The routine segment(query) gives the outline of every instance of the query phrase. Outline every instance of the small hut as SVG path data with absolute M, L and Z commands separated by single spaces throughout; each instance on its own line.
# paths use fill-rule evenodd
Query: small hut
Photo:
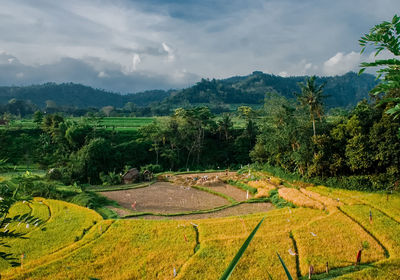
M 140 174 L 137 168 L 133 168 L 129 170 L 122 176 L 123 183 L 126 184 L 130 184 L 138 180 L 140 176 Z

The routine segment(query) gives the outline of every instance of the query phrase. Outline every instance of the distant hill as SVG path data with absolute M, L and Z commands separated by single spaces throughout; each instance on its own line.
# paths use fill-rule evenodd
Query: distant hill
M 208 103 L 213 104 L 263 104 L 266 92 L 273 92 L 278 93 L 288 98 L 293 98 L 295 92 L 301 92 L 298 83 L 305 81 L 306 76 L 288 77 L 284 77 L 267 74 L 257 71 L 248 76 L 236 77 L 220 80 L 202 80 L 192 87 L 174 92 L 162 103 L 167 103 L 177 106 L 187 104 L 191 105 Z M 326 83 L 324 93 L 329 96 L 325 101 L 326 107 L 343 107 L 354 106 L 359 101 L 364 98 L 368 98 L 368 93 L 376 84 L 376 80 L 374 76 L 369 74 L 364 74 L 360 76 L 352 72 L 341 76 L 327 77 L 317 77 L 316 82 L 318 84 Z
M 68 106 L 80 108 L 112 106 L 120 108 L 131 102 L 140 107 L 149 106 L 158 106 L 174 108 L 180 106 L 213 105 L 224 106 L 234 104 L 245 104 L 252 105 L 263 104 L 266 92 L 275 92 L 292 99 L 294 92 L 299 92 L 298 83 L 304 81 L 306 77 L 281 77 L 256 71 L 247 76 L 240 76 L 219 80 L 202 80 L 191 87 L 185 89 L 168 91 L 160 90 L 154 90 L 131 94 L 123 95 L 78 84 L 68 83 L 59 84 L 51 83 L 21 87 L 0 87 L 0 104 L 6 104 L 10 99 L 29 100 L 43 109 L 46 105 L 46 101 L 50 100 L 59 106 Z M 344 75 L 332 77 L 317 77 L 316 83 L 326 83 L 325 94 L 331 96 L 326 101 L 326 107 L 346 107 L 355 105 L 360 100 L 368 97 L 368 92 L 375 86 L 376 82 L 374 75 L 364 74 L 360 76 L 354 73 L 350 72 Z

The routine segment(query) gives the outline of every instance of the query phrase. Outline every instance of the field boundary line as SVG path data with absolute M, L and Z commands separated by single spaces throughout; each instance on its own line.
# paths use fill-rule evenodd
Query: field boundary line
M 181 271 L 181 270 L 200 250 L 199 232 L 198 225 L 191 223 L 192 226 L 195 232 L 196 238 L 195 236 L 196 242 L 195 246 L 193 250 L 193 254 L 189 257 L 187 259 L 178 269 L 177 271 L 177 275 L 175 276 L 179 276 L 179 274 Z
M 338 210 L 353 221 L 353 222 L 357 224 L 368 234 L 379 244 L 384 251 L 384 254 L 387 260 L 388 259 L 390 258 L 390 254 L 388 250 L 382 243 L 380 240 L 358 221 L 349 214 L 344 211 L 346 210 L 344 210 L 339 207 L 338 206 Z
M 296 270 L 296 274 L 298 278 L 301 278 L 302 275 L 300 267 L 299 254 L 296 240 L 295 239 L 292 231 L 290 229 L 289 233 L 289 237 L 292 241 L 295 253 Z
M 272 203 L 267 199 L 254 200 L 248 199 L 250 200 L 236 202 L 231 204 L 228 204 L 214 208 L 201 210 L 197 210 L 185 212 L 175 213 L 161 213 L 143 212 L 135 214 L 123 216 L 121 219 L 136 218 L 134 217 L 148 216 L 169 217 L 183 216 L 190 215 L 204 214 L 213 213 L 229 208 L 237 206 L 241 204 L 249 203 Z M 239 215 L 237 216 L 241 216 L 243 215 Z M 264 212 L 259 212 L 262 213 Z
M 127 186 L 121 185 L 116 185 L 114 189 L 113 186 L 109 186 L 109 187 L 103 189 L 99 188 L 90 188 L 86 189 L 89 191 L 98 192 L 104 192 L 119 191 L 123 190 L 136 189 L 148 187 L 152 185 L 158 181 L 156 180 L 152 180 L 152 181 L 136 185 L 125 185 Z

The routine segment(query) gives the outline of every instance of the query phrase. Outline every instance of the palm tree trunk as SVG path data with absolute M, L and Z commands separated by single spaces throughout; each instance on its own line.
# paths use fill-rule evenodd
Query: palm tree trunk
M 316 119 L 312 118 L 313 128 L 313 132 L 314 138 L 316 135 L 316 129 L 315 124 L 315 120 Z

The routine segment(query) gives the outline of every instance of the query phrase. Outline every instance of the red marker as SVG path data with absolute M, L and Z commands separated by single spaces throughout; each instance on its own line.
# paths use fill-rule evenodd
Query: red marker
M 133 202 L 131 206 L 135 211 L 136 209 L 136 201 L 134 201 L 134 204 Z
M 362 249 L 360 249 L 357 254 L 356 266 L 358 263 L 359 265 L 361 261 L 361 257 Z

